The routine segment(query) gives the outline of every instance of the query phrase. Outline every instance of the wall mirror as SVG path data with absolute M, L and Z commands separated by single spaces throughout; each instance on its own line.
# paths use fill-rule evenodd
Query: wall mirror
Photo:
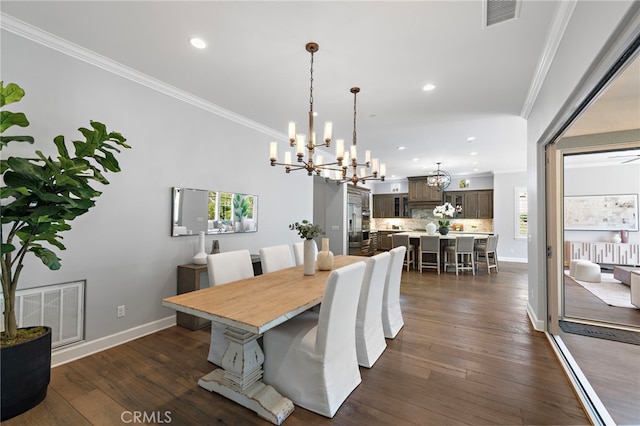
M 187 188 L 172 187 L 171 236 L 197 235 L 202 230 L 206 234 L 223 234 L 243 232 L 257 232 L 257 196 L 253 195 Z

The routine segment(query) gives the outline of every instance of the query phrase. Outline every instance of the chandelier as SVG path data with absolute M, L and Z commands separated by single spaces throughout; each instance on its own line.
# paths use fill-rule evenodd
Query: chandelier
M 285 172 L 288 173 L 293 170 L 306 170 L 310 177 L 314 172 L 319 176 L 323 170 L 331 169 L 332 166 L 342 166 L 344 151 L 344 141 L 339 138 L 336 142 L 336 161 L 331 163 L 323 163 L 323 157 L 318 155 L 314 162 L 314 152 L 316 147 L 330 147 L 332 136 L 332 122 L 326 122 L 324 128 L 324 136 L 323 143 L 316 143 L 316 136 L 314 128 L 313 89 L 313 75 L 314 55 L 319 49 L 319 44 L 310 42 L 306 44 L 306 50 L 311 54 L 310 79 L 310 88 L 308 121 L 308 135 L 297 133 L 296 122 L 289 122 L 288 133 L 289 145 L 296 148 L 297 165 L 292 165 L 292 155 L 290 151 L 285 152 L 284 159 L 284 163 L 278 163 L 277 146 L 277 142 L 271 142 L 270 149 L 270 162 L 272 166 L 281 165 L 285 167 Z M 305 161 L 305 148 L 307 152 L 307 157 Z
M 357 113 L 357 101 L 356 97 L 360 90 L 358 87 L 354 87 L 349 90 L 354 95 L 353 120 L 353 141 L 350 151 L 344 153 L 342 160 L 344 164 L 341 168 L 325 168 L 325 180 L 328 182 L 336 182 L 336 184 L 349 183 L 355 185 L 366 182 L 368 180 L 376 180 L 385 181 L 386 169 L 385 164 L 379 164 L 379 160 L 375 158 L 371 161 L 371 150 L 365 151 L 365 160 L 363 164 L 358 162 L 356 145 L 357 145 L 356 121 Z M 352 175 L 348 176 L 350 166 L 352 169 Z M 368 172 L 367 168 L 371 168 L 371 173 Z M 358 166 L 360 168 L 358 173 Z M 332 172 L 334 176 L 331 176 Z
M 437 170 L 431 174 L 427 176 L 427 186 L 437 188 L 438 191 L 442 191 L 450 185 L 451 181 L 451 175 L 447 172 L 440 169 L 440 161 L 437 164 Z

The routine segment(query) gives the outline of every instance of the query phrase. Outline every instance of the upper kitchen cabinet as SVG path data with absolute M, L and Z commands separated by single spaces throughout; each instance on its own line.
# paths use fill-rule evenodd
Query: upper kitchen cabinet
M 429 203 L 440 203 L 442 200 L 442 193 L 436 189 L 428 186 L 425 175 L 421 177 L 408 177 L 408 201 L 414 203 L 414 202 Z
M 373 218 L 392 218 L 407 217 L 409 216 L 408 201 L 408 194 L 404 193 L 400 194 L 373 194 Z
M 452 204 L 456 210 L 455 218 L 461 218 L 484 219 L 493 218 L 493 190 L 477 190 L 473 191 L 445 191 L 444 201 Z

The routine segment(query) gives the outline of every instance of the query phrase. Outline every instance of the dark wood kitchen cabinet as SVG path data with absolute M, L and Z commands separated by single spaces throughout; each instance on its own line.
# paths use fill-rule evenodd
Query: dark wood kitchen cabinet
M 408 200 L 408 195 L 407 193 L 400 194 L 373 194 L 373 218 L 391 218 L 408 217 L 409 215 Z

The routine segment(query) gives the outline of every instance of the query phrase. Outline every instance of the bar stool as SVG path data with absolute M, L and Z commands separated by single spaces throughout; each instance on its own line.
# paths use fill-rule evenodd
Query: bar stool
M 445 247 L 445 272 L 447 266 L 455 266 L 456 274 L 457 276 L 461 270 L 471 270 L 474 276 L 475 275 L 474 252 L 474 237 L 456 236 L 455 245 Z M 450 260 L 452 255 L 454 256 L 454 261 Z
M 424 268 L 432 268 L 437 270 L 438 274 L 440 274 L 440 237 L 436 235 L 432 236 L 426 235 L 428 236 L 422 235 L 420 238 L 418 266 L 421 274 Z M 424 256 L 434 255 L 435 262 L 424 262 Z

